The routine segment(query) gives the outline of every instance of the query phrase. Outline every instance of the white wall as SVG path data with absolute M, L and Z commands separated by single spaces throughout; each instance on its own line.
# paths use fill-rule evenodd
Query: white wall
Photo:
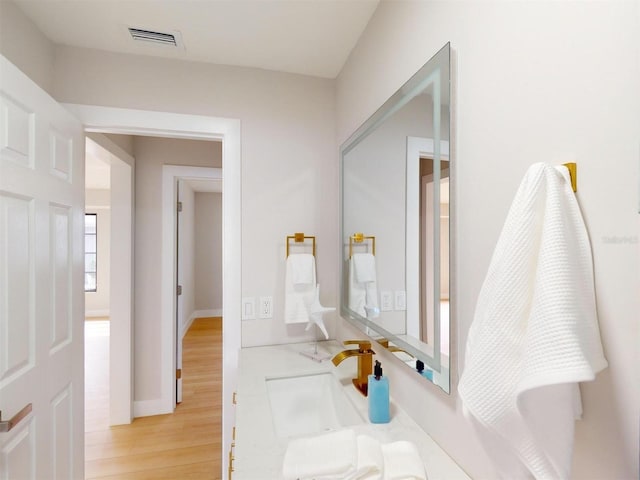
M 94 292 L 85 292 L 85 315 L 89 317 L 98 316 L 109 316 L 110 289 L 111 218 L 110 201 L 110 190 L 87 190 L 85 198 L 86 213 L 97 213 L 97 290 Z
M 578 162 L 578 198 L 591 236 L 594 259 L 600 327 L 609 367 L 593 382 L 582 385 L 584 418 L 577 423 L 573 479 L 638 479 L 638 409 L 640 404 L 638 351 L 640 298 L 638 235 L 638 165 L 640 120 L 639 17 L 638 2 L 382 2 L 337 81 L 337 118 L 340 143 L 444 44 L 450 40 L 457 57 L 457 105 L 453 122 L 457 188 L 455 196 L 457 219 L 453 301 L 453 337 L 463 351 L 477 296 L 511 200 L 528 165 L 541 160 L 556 164 L 573 160 Z M 454 386 L 450 397 L 388 361 L 386 367 L 395 396 L 416 419 L 474 478 L 495 478 L 494 472 L 463 417 Z M 359 334 L 346 324 L 339 336 L 350 337 Z M 453 386 L 457 383 L 458 374 L 453 344 Z
M 106 134 L 102 134 L 113 142 L 128 154 L 132 156 L 134 155 L 134 136 L 130 135 L 118 134 Z
M 161 317 L 161 294 L 162 194 L 162 165 L 182 165 L 216 167 L 221 167 L 221 143 L 213 142 L 137 136 L 134 140 L 135 172 L 135 306 L 134 338 L 135 344 L 135 401 L 143 401 L 156 399 L 161 397 L 161 373 L 157 367 L 160 363 L 160 331 L 159 324 Z M 186 308 L 193 308 L 193 302 L 187 302 Z M 193 290 L 188 284 L 185 289 L 193 294 Z
M 337 232 L 338 184 L 337 146 L 335 139 L 334 84 L 331 80 L 253 69 L 109 53 L 77 48 L 59 47 L 56 51 L 54 90 L 56 99 L 63 102 L 100 105 L 237 118 L 241 120 L 242 138 L 242 295 L 256 297 L 272 294 L 274 301 L 274 319 L 246 321 L 242 324 L 242 346 L 300 341 L 313 338 L 314 332 L 305 333 L 304 328 L 286 328 L 282 321 L 284 301 L 285 236 L 300 231 L 317 236 L 317 269 L 323 305 L 334 306 L 338 288 L 335 282 L 338 266 Z M 137 314 L 150 320 L 156 308 L 150 306 Z M 150 371 L 154 364 L 143 359 L 144 364 L 138 373 Z M 154 272 L 154 266 L 145 261 L 142 272 Z M 142 391 L 151 393 L 154 389 L 146 380 Z M 329 330 L 333 329 L 333 321 L 327 320 Z M 145 306 L 153 297 L 145 297 Z
M 0 5 L 0 54 L 2 54 L 44 90 L 51 94 L 52 90 L 55 47 L 23 12 L 13 3 L 6 0 L 1 0 Z
M 222 297 L 223 278 L 222 273 L 222 194 L 210 192 L 195 192 L 195 257 L 197 261 L 195 265 L 195 307 L 196 311 L 212 310 L 221 313 L 223 308 Z

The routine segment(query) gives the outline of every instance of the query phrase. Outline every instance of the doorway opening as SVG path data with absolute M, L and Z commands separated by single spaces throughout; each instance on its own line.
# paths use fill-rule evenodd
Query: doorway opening
M 240 344 L 240 326 L 241 294 L 241 191 L 240 120 L 234 119 L 95 106 L 91 105 L 63 104 L 65 108 L 73 113 L 85 126 L 85 131 L 180 138 L 222 141 L 222 167 L 224 171 L 223 188 L 225 193 L 223 207 L 223 322 L 225 335 L 223 347 L 222 409 L 223 413 L 222 438 L 222 449 L 225 453 L 231 449 L 233 420 L 232 395 L 237 382 L 237 367 Z M 175 299 L 171 291 L 172 280 L 167 287 L 163 286 L 161 302 L 162 313 L 159 323 L 161 365 L 157 365 L 161 375 L 160 396 L 154 403 L 155 413 L 169 413 L 175 408 L 175 318 L 172 307 Z M 172 271 L 173 250 L 165 251 L 163 242 L 163 272 L 166 266 Z M 228 457 L 224 453 L 222 457 L 221 475 L 225 476 L 228 468 Z M 166 233 L 163 226 L 163 239 L 171 235 L 171 229 Z
M 167 188 L 172 177 L 177 201 L 173 221 L 175 225 L 175 285 L 176 299 L 175 304 L 176 332 L 176 403 L 183 402 L 183 344 L 186 334 L 196 319 L 202 325 L 206 320 L 220 324 L 215 328 L 222 330 L 222 308 L 223 286 L 222 257 L 222 205 L 223 201 L 222 184 L 222 168 L 163 166 L 163 175 L 167 180 Z M 170 196 L 172 192 L 164 190 L 163 195 Z
M 85 316 L 91 323 L 85 323 L 85 395 L 92 400 L 85 403 L 85 431 L 105 425 L 116 425 L 130 423 L 132 418 L 132 326 L 133 298 L 132 293 L 133 271 L 133 158 L 103 135 L 91 134 L 85 138 L 85 210 L 88 215 L 85 220 Z

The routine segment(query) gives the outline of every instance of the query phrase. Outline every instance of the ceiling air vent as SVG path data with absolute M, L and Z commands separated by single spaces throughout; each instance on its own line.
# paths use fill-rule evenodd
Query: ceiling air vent
M 141 41 L 170 46 L 178 46 L 179 41 L 175 34 L 159 32 L 129 27 L 128 30 L 132 38 L 137 41 Z

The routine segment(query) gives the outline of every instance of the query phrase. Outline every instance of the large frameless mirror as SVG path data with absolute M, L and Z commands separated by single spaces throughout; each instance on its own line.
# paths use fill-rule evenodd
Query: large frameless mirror
M 449 393 L 450 389 L 449 371 L 450 281 L 449 255 L 450 187 L 453 181 L 449 151 L 450 119 L 450 47 L 448 43 L 435 55 L 354 133 L 341 147 L 341 234 L 343 245 L 341 314 L 414 370 Z

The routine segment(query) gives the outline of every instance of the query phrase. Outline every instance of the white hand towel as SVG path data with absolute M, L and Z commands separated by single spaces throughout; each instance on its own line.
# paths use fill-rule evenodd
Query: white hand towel
M 376 318 L 379 314 L 377 284 L 375 277 L 375 257 L 370 254 L 354 254 L 351 258 L 349 264 L 349 288 L 348 303 L 351 310 L 366 318 Z M 363 278 L 373 278 L 373 280 L 364 282 L 358 281 L 358 268 L 357 263 L 362 263 Z
M 365 303 L 366 305 L 366 293 L 365 284 L 358 283 L 356 279 L 354 256 L 353 255 L 349 261 L 348 282 L 348 305 L 350 310 L 366 318 Z
M 514 479 L 527 477 L 569 479 L 574 433 L 574 418 L 580 414 L 578 382 L 593 380 L 596 373 L 606 367 L 597 323 L 592 262 L 590 244 L 575 196 L 568 182 L 566 171 L 542 164 L 534 164 L 527 172 L 515 197 L 493 255 L 477 304 L 466 347 L 465 367 L 458 386 L 465 413 L 479 432 L 489 455 L 504 478 Z
M 315 269 L 315 257 L 311 254 L 292 254 L 287 258 L 287 262 L 291 269 L 291 282 L 295 285 L 315 285 L 316 278 Z
M 290 440 L 285 454 L 283 466 L 283 476 L 285 480 L 304 480 L 345 479 L 352 475 L 356 468 L 357 462 L 357 444 L 354 430 L 341 430 L 314 437 Z
M 382 451 L 384 462 L 384 480 L 427 480 L 424 465 L 417 449 L 413 443 L 406 441 L 398 441 L 391 443 L 382 445 Z
M 358 283 L 376 282 L 376 268 L 375 257 L 370 253 L 357 253 L 352 256 L 354 262 L 355 272 L 355 278 Z
M 313 255 L 309 254 L 292 254 L 287 257 L 285 279 L 285 323 L 289 324 L 302 323 L 307 323 L 309 320 L 309 313 L 308 308 L 313 301 L 316 291 L 316 278 L 315 259 Z

